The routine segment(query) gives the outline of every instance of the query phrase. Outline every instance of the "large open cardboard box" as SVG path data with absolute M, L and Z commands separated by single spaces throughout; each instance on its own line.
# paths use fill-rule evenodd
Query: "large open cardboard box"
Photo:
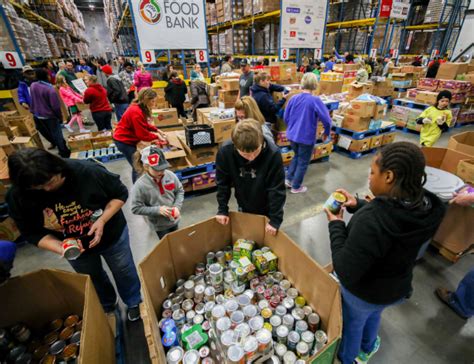
M 114 337 L 91 280 L 89 276 L 57 270 L 44 269 L 35 272 L 12 278 L 0 287 L 0 327 L 7 327 L 19 322 L 22 322 L 35 329 L 40 329 L 55 319 L 64 317 L 70 314 L 76 314 L 82 317 L 83 321 L 79 355 L 76 363 L 83 364 L 101 363 L 106 364 L 116 362 Z
M 448 148 L 463 153 L 470 155 L 471 157 L 474 156 L 474 131 L 470 131 L 466 132 L 463 132 L 450 137 L 448 144 Z
M 162 303 L 175 288 L 176 281 L 181 278 L 186 278 L 193 274 L 197 263 L 205 261 L 206 254 L 210 251 L 217 251 L 241 238 L 253 240 L 260 246 L 264 245 L 270 247 L 279 258 L 278 268 L 306 299 L 309 305 L 318 312 L 322 321 L 322 329 L 328 333 L 328 343 L 326 348 L 308 361 L 312 363 L 323 364 L 332 364 L 342 331 L 341 300 L 339 287 L 335 280 L 317 263 L 281 230 L 275 237 L 265 233 L 265 226 L 268 220 L 264 216 L 232 212 L 230 216 L 230 224 L 226 226 L 221 225 L 213 218 L 166 235 L 139 265 L 138 269 L 144 297 L 144 309 L 147 318 L 144 323 L 152 363 L 166 363 L 165 353 L 161 343 L 160 331 L 158 325 L 158 317 L 161 317 Z

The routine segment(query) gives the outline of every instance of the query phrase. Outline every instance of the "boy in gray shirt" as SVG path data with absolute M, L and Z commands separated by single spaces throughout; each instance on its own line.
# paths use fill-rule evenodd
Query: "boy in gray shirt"
M 182 185 L 177 176 L 172 172 L 167 169 L 171 166 L 166 160 L 161 149 L 155 146 L 150 146 L 143 149 L 140 153 L 140 158 L 136 159 L 137 163 L 136 168 L 141 167 L 140 169 L 144 171 L 143 175 L 137 180 L 132 189 L 132 212 L 137 215 L 141 215 L 145 216 L 148 222 L 155 231 L 161 240 L 166 234 L 177 230 L 180 217 L 180 212 L 184 198 L 184 190 Z

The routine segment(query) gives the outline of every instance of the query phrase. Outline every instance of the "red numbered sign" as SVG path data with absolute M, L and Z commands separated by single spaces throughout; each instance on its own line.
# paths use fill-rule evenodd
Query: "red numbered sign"
M 314 57 L 315 61 L 316 59 L 320 59 L 323 57 L 321 57 L 322 55 L 321 48 L 316 48 L 314 51 Z
M 4 69 L 13 69 L 22 68 L 22 63 L 18 53 L 17 52 L 5 51 L 0 51 L 0 60 L 3 65 Z
M 145 64 L 155 64 L 156 62 L 155 51 L 153 50 L 142 50 L 141 54 L 142 56 L 142 63 Z
M 392 56 L 394 58 L 398 58 L 399 52 L 399 50 L 397 49 L 393 49 Z
M 377 48 L 372 48 L 370 52 L 370 58 L 376 58 L 377 54 Z
M 290 56 L 290 49 L 286 48 L 282 48 L 281 51 L 280 59 L 283 60 L 289 60 Z
M 198 63 L 207 63 L 208 59 L 207 55 L 207 51 L 205 50 L 197 50 L 195 51 L 196 61 Z

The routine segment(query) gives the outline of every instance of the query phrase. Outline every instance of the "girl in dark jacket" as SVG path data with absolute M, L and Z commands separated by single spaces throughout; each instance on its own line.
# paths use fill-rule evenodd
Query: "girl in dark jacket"
M 343 307 L 343 334 L 338 356 L 343 364 L 358 362 L 367 362 L 380 346 L 380 338 L 378 334 L 382 311 L 389 306 L 400 303 L 411 294 L 412 288 L 413 269 L 421 246 L 434 235 L 443 217 L 445 209 L 439 198 L 422 188 L 426 178 L 425 169 L 425 159 L 421 150 L 414 143 L 400 142 L 385 146 L 373 159 L 369 177 L 369 186 L 375 197 L 371 202 L 357 199 L 344 190 L 337 190 L 348 199 L 344 205 L 353 216 L 347 227 L 343 219 L 343 209 L 337 215 L 325 210 L 328 215 L 333 267 L 341 283 Z
M 190 85 L 191 91 L 191 97 L 192 111 L 194 120 L 197 120 L 196 111 L 199 108 L 209 107 L 210 101 L 207 91 L 207 84 L 204 82 L 198 80 L 196 81 L 192 81 Z
M 185 113 L 183 105 L 186 99 L 187 87 L 184 81 L 178 77 L 178 73 L 176 71 L 172 71 L 170 75 L 170 80 L 169 78 L 168 84 L 165 89 L 165 97 L 166 99 L 172 107 L 177 109 L 179 116 L 187 117 L 186 113 Z

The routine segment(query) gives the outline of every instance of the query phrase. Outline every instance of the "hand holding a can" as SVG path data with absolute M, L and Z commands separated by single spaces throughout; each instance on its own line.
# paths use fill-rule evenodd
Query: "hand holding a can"
M 102 219 L 99 218 L 99 219 L 94 222 L 89 231 L 88 236 L 90 236 L 94 235 L 94 237 L 91 241 L 88 248 L 92 248 L 100 243 L 102 236 L 103 236 L 104 226 L 105 225 Z
M 345 207 L 353 208 L 357 207 L 357 205 L 358 203 L 356 198 L 351 194 L 345 190 L 343 189 L 337 189 L 336 192 L 338 192 L 342 194 L 346 197 L 346 202 L 342 205 Z
M 163 216 L 168 218 L 172 217 L 172 208 L 167 206 L 160 206 L 159 211 L 159 213 Z
M 329 222 L 336 221 L 344 221 L 343 217 L 344 211 L 344 210 L 342 207 L 336 215 L 327 208 L 324 208 L 324 212 L 325 211 Z

